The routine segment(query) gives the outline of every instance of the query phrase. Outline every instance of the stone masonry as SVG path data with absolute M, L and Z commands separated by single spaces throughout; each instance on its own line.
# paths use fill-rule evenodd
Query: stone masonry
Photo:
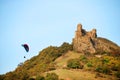
M 80 24 L 77 25 L 77 30 L 75 32 L 75 37 L 73 39 L 73 49 L 78 52 L 82 52 L 80 53 L 84 52 L 95 53 L 96 52 L 95 47 L 94 39 L 97 38 L 96 29 L 94 29 L 91 31 L 87 32 L 86 30 L 82 29 L 82 25 Z

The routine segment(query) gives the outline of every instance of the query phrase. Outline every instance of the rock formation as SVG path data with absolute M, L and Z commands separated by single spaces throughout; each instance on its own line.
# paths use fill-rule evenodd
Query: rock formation
M 91 30 L 93 31 L 87 32 L 86 30 L 82 29 L 82 25 L 80 24 L 78 24 L 77 27 L 77 29 L 75 33 L 75 38 L 73 40 L 73 49 L 78 52 L 86 52 L 95 53 L 96 49 L 95 51 L 94 43 L 93 39 L 97 37 L 96 33 L 96 29 Z
M 119 50 L 117 45 L 108 40 L 104 38 L 101 38 L 97 37 L 96 29 L 94 29 L 91 31 L 87 31 L 83 29 L 82 30 L 82 25 L 80 24 L 77 25 L 77 30 L 75 32 L 75 37 L 73 39 L 73 47 L 74 51 L 82 53 L 88 53 L 86 52 L 93 53 L 100 51 L 111 52 L 112 50 L 110 49 Z

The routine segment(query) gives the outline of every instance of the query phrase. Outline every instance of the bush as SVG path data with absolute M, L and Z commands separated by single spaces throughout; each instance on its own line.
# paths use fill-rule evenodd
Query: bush
M 98 65 L 95 69 L 96 72 L 101 72 L 102 70 L 103 69 L 99 66 Z
M 111 69 L 114 71 L 120 71 L 120 65 L 119 61 L 112 60 L 115 62 L 111 62 L 110 66 L 111 64 Z
M 83 67 L 82 63 L 81 65 L 78 59 L 70 59 L 67 63 L 67 67 L 75 69 L 82 69 Z
M 106 58 L 105 57 L 102 61 L 103 64 L 108 63 L 109 63 L 110 60 Z
M 103 66 L 102 69 L 102 73 L 109 74 L 110 74 L 110 68 L 109 70 L 108 66 Z
M 118 71 L 120 67 L 118 66 L 116 65 L 118 64 L 114 64 L 112 65 L 111 66 L 111 70 L 116 71 Z
M 35 78 L 32 78 L 32 77 L 27 80 L 35 80 Z
M 45 80 L 59 80 L 58 77 L 58 75 L 54 73 L 47 73 L 46 78 L 45 76 Z
M 87 65 L 87 67 L 93 67 L 92 63 L 90 62 L 88 62 Z
M 22 72 L 21 79 L 21 80 L 25 80 L 29 79 L 29 76 L 27 72 Z
M 99 65 L 101 66 L 97 66 L 95 70 L 95 71 L 106 74 L 110 74 L 111 71 L 110 70 L 108 67 L 109 66 L 103 65 Z
M 80 61 L 84 62 L 82 63 L 87 63 L 88 60 L 86 56 L 85 55 L 81 55 L 79 59 L 80 59 Z
M 81 55 L 80 58 L 81 61 L 88 59 L 83 55 Z
M 38 76 L 37 75 L 36 80 L 44 80 L 46 79 L 42 76 Z
M 64 53 L 70 50 L 73 50 L 73 48 L 72 44 L 71 44 L 64 42 L 59 48 L 59 52 L 63 54 Z
M 120 78 L 120 71 L 119 71 L 115 73 L 115 76 L 119 78 Z

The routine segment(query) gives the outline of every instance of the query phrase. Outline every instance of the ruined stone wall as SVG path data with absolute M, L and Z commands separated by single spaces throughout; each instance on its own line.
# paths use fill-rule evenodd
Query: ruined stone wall
M 116 50 L 120 52 L 120 50 L 119 46 L 115 45 L 116 44 L 104 38 L 97 37 L 96 31 L 97 33 L 96 29 L 92 29 L 91 31 L 87 31 L 83 29 L 81 24 L 78 24 L 77 26 L 77 30 L 75 32 L 75 38 L 74 36 L 73 40 L 72 44 L 73 42 L 73 47 L 74 51 L 81 53 L 90 53 L 103 52 L 101 51 L 105 52 L 109 52 L 110 53 L 115 51 Z
M 96 49 L 95 51 L 94 44 L 94 38 L 98 37 L 97 36 L 96 31 L 96 29 L 92 29 L 94 30 L 87 32 L 86 30 L 82 29 L 82 25 L 80 24 L 77 25 L 77 30 L 75 32 L 75 38 L 73 38 L 73 49 L 78 52 L 84 52 L 95 53 Z

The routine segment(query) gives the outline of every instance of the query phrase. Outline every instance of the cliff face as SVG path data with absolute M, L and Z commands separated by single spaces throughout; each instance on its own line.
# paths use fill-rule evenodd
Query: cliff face
M 82 25 L 80 24 L 77 25 L 77 30 L 75 32 L 75 37 L 73 39 L 73 49 L 77 52 L 81 52 L 86 53 L 84 52 L 94 53 L 101 50 L 107 52 L 111 52 L 113 50 L 119 50 L 119 47 L 114 43 L 106 39 L 97 37 L 96 29 L 92 29 L 92 31 L 87 31 L 83 29 L 82 30 Z

